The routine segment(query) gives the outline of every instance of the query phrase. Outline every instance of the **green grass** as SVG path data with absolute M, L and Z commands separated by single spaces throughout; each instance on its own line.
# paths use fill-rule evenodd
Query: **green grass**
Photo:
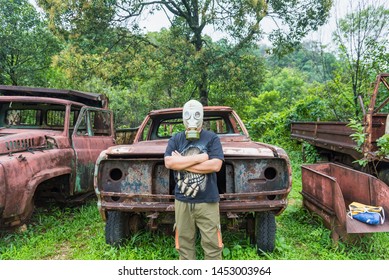
M 125 245 L 120 248 L 113 248 L 105 243 L 104 230 L 104 223 L 101 219 L 97 210 L 96 201 L 91 201 L 81 207 L 61 208 L 55 205 L 48 208 L 38 208 L 34 214 L 31 222 L 23 231 L 15 233 L 2 233 L 0 241 L 0 260 L 36 260 L 45 259 L 76 260 L 161 260 L 178 259 L 178 255 L 174 248 L 174 237 L 157 232 L 142 231 L 131 237 Z M 301 174 L 299 161 L 295 160 L 293 167 L 293 188 L 289 198 L 289 204 L 287 208 L 277 219 L 276 249 L 273 253 L 258 256 L 244 233 L 223 231 L 224 252 L 224 259 L 233 260 L 252 260 L 256 259 L 275 260 L 370 260 L 389 259 L 389 233 L 376 233 L 363 236 L 354 244 L 339 242 L 335 245 L 330 237 L 330 231 L 326 229 L 320 219 L 302 207 L 301 186 Z M 200 259 L 203 255 L 199 244 L 197 248 Z

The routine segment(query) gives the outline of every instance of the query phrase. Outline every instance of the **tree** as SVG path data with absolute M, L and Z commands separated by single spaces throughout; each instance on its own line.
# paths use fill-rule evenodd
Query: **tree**
M 222 104 L 233 107 L 237 111 L 241 113 L 246 105 L 248 100 L 253 96 L 260 94 L 261 85 L 264 83 L 266 70 L 265 60 L 256 47 L 252 48 L 243 48 L 222 60 L 210 65 L 208 69 L 210 83 L 209 90 L 209 101 L 213 104 Z M 225 53 L 229 53 L 231 46 L 224 40 L 220 40 L 213 45 L 214 52 Z
M 209 69 L 211 65 L 220 61 L 241 49 L 257 42 L 263 34 L 260 24 L 263 19 L 267 16 L 274 18 L 289 27 L 289 29 L 280 29 L 273 33 L 271 37 L 275 45 L 276 53 L 282 54 L 288 51 L 309 31 L 315 29 L 324 23 L 328 15 L 332 0 L 271 0 L 267 1 L 263 0 L 162 0 L 158 1 L 134 0 L 101 0 L 93 2 L 105 4 L 110 7 L 116 7 L 116 17 L 109 21 L 117 26 L 126 27 L 134 32 L 139 31 L 137 24 L 140 18 L 148 13 L 153 13 L 157 11 L 164 11 L 171 21 L 171 31 L 191 45 L 194 51 L 190 53 L 193 63 L 192 74 L 190 83 L 194 84 L 200 100 L 204 105 L 208 105 L 210 88 L 209 79 Z M 71 33 L 71 29 L 78 30 L 78 25 L 73 25 L 78 15 L 83 16 L 82 12 L 70 12 L 74 9 L 82 11 L 89 7 L 89 1 L 84 0 L 63 2 L 51 0 L 39 0 L 38 3 L 50 14 L 51 18 L 57 19 L 54 23 Z M 225 34 L 230 45 L 228 53 L 214 53 L 207 43 L 208 39 L 205 33 L 206 28 L 212 28 Z
M 328 99 L 323 98 L 324 85 L 316 82 L 312 83 L 308 83 L 306 74 L 295 68 L 276 68 L 268 72 L 266 81 L 261 88 L 261 93 L 257 96 L 255 96 L 246 101 L 246 107 L 244 113 L 240 114 L 248 129 L 252 138 L 258 141 L 282 146 L 286 148 L 291 144 L 290 139 L 290 126 L 292 121 L 315 121 L 319 119 L 324 121 L 333 119 L 334 115 L 332 109 L 329 105 Z
M 268 71 L 266 81 L 262 86 L 260 90 L 261 93 L 257 96 L 252 97 L 246 104 L 246 109 L 243 117 L 248 120 L 255 119 L 259 116 L 262 116 L 269 112 L 278 113 L 284 110 L 284 108 L 288 108 L 298 100 L 306 98 L 306 89 L 307 85 L 306 80 L 306 76 L 299 70 L 291 68 L 278 68 Z
M 352 90 L 352 101 L 355 112 L 355 116 L 359 116 L 360 108 L 358 100 L 358 96 L 367 92 L 368 87 L 378 73 L 388 69 L 388 64 L 387 59 L 389 51 L 387 47 L 389 42 L 389 31 L 388 27 L 389 17 L 389 9 L 382 5 L 368 4 L 368 1 L 361 0 L 357 2 L 357 7 L 354 11 L 338 21 L 336 30 L 333 35 L 334 40 L 338 47 L 340 58 L 344 63 L 344 70 L 349 77 Z M 349 5 L 352 5 L 352 0 Z
M 79 48 L 83 50 L 88 50 L 92 53 L 102 52 L 106 48 L 114 47 L 117 41 L 112 39 L 111 35 L 115 13 L 115 0 L 71 0 L 67 1 L 47 0 L 36 0 L 37 4 L 46 12 L 48 19 L 48 25 L 51 31 L 66 42 L 74 44 Z
M 332 74 L 335 69 L 336 63 L 336 57 L 332 53 L 325 51 L 325 47 L 318 42 L 310 41 L 308 42 L 304 42 L 295 48 L 295 51 L 280 58 L 274 55 L 269 57 L 268 61 L 269 67 L 274 69 L 276 67 L 285 68 L 285 67 L 298 69 L 307 75 L 308 75 L 308 81 L 312 82 L 313 81 L 324 82 L 332 78 Z
M 57 39 L 51 34 L 35 9 L 27 0 L 0 0 L 0 82 L 7 84 L 17 85 L 21 84 L 35 86 L 43 84 L 44 77 L 43 73 L 47 70 L 51 62 L 51 56 L 60 50 L 60 45 Z

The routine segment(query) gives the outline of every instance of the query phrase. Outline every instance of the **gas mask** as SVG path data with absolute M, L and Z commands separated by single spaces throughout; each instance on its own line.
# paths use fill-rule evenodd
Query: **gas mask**
M 183 122 L 187 131 L 185 131 L 186 139 L 191 141 L 196 140 L 200 138 L 200 132 L 202 127 L 203 121 L 203 107 L 201 103 L 195 100 L 191 100 L 186 103 L 185 104 L 183 108 Z

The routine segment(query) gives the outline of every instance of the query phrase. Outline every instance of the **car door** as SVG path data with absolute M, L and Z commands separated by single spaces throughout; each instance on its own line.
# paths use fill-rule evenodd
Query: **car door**
M 78 117 L 72 136 L 72 146 L 75 152 L 76 161 L 75 162 L 76 173 L 74 194 L 78 194 L 93 191 L 93 186 L 94 168 L 97 158 L 102 151 L 115 144 L 113 124 L 113 116 L 112 111 L 104 109 L 89 107 L 83 107 Z

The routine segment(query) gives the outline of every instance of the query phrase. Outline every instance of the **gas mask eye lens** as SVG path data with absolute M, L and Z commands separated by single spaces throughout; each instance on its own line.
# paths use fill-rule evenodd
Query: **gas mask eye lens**
M 189 119 L 190 118 L 190 114 L 189 111 L 185 111 L 184 113 L 184 117 L 185 119 Z
M 194 115 L 195 120 L 196 119 L 198 119 L 202 116 L 201 115 L 199 111 L 196 111 Z

